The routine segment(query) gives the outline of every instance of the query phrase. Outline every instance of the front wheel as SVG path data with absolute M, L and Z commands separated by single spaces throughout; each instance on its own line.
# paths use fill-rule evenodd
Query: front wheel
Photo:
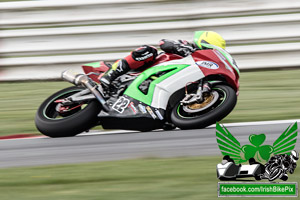
M 221 120 L 225 117 L 232 111 L 236 104 L 237 100 L 236 92 L 229 86 L 225 85 L 217 85 L 214 86 L 210 95 L 206 97 L 202 103 L 195 103 L 191 105 L 185 106 L 181 105 L 179 101 L 176 106 L 172 109 L 171 118 L 172 122 L 178 127 L 182 129 L 189 129 L 204 128 Z
M 59 102 L 60 99 L 63 99 L 68 97 L 85 89 L 81 87 L 70 87 L 59 91 L 52 95 L 42 103 L 38 110 L 36 114 L 35 121 L 36 126 L 39 131 L 43 134 L 50 137 L 65 137 L 74 136 L 84 131 L 88 130 L 97 124 L 98 120 L 96 115 L 100 112 L 101 108 L 100 104 L 95 100 L 91 100 L 79 103 L 71 103 L 68 105 L 62 107 Z

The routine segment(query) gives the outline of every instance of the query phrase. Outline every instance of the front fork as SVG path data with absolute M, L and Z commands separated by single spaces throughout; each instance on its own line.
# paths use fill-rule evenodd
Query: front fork
M 203 102 L 205 96 L 207 96 L 211 91 L 211 84 L 209 82 L 205 81 L 202 80 L 204 79 L 201 79 L 197 87 L 198 87 L 196 93 L 188 94 L 187 89 L 187 87 L 185 92 L 186 92 L 184 99 L 181 102 L 180 100 L 181 105 L 188 105 L 196 103 L 200 103 Z

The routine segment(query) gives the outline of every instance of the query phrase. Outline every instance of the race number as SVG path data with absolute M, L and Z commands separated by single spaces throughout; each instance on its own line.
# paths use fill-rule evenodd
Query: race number
M 115 103 L 112 108 L 116 111 L 120 113 L 123 113 L 126 108 L 130 102 L 129 100 L 123 97 L 120 97 Z

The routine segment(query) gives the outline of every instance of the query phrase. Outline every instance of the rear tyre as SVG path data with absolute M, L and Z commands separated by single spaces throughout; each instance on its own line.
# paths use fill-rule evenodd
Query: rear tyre
M 181 129 L 191 129 L 204 128 L 221 120 L 225 117 L 232 111 L 236 104 L 237 100 L 236 92 L 229 86 L 225 85 L 217 85 L 211 90 L 217 99 L 212 100 L 212 103 L 207 103 L 207 108 L 203 109 L 204 108 L 198 109 L 201 111 L 191 113 L 187 112 L 179 102 L 176 105 L 172 110 L 171 117 L 173 124 Z
M 57 107 L 59 103 L 54 102 L 59 99 L 63 99 L 85 89 L 81 87 L 70 87 L 59 91 L 52 95 L 43 102 L 36 113 L 35 122 L 37 129 L 43 134 L 50 137 L 67 137 L 74 136 L 84 131 L 88 130 L 97 124 L 98 120 L 97 116 L 101 109 L 100 104 L 95 100 L 88 101 L 81 104 L 75 104 L 69 105 L 70 111 L 65 112 L 61 113 L 57 111 Z

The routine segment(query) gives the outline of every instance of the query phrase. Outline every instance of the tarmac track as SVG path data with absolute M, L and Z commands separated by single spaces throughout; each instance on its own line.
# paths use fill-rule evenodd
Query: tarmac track
M 191 156 L 214 155 L 218 155 L 222 157 L 217 145 L 215 127 L 211 127 L 206 129 L 186 130 L 160 131 L 144 132 L 127 132 L 119 131 L 119 133 L 109 134 L 90 134 L 67 138 L 38 138 L 26 139 L 4 140 L 0 140 L 0 168 L 24 166 L 34 166 L 60 164 L 90 162 L 129 159 L 152 157 L 174 157 Z M 280 123 L 262 124 L 256 123 L 230 125 L 226 126 L 242 145 L 246 144 L 250 144 L 248 138 L 250 134 L 257 134 L 266 133 L 266 139 L 265 144 L 271 144 L 283 133 L 285 129 L 295 121 L 285 121 Z M 300 140 L 298 140 L 296 146 L 296 150 L 300 150 Z

